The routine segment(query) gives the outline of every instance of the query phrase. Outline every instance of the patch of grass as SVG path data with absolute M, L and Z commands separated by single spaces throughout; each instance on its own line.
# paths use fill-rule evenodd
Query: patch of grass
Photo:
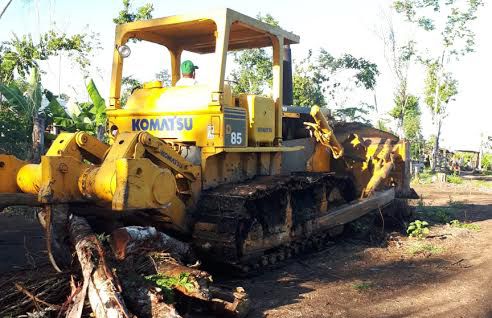
M 463 183 L 463 179 L 459 176 L 455 175 L 448 175 L 446 179 L 448 183 L 455 184 L 461 184 Z
M 174 302 L 174 294 L 172 289 L 176 287 L 181 286 L 185 288 L 190 291 L 194 289 L 194 285 L 189 279 L 189 273 L 181 273 L 178 277 L 166 276 L 159 274 L 145 276 L 145 279 L 151 282 L 156 286 L 162 289 L 162 293 L 163 293 L 167 302 Z
M 359 282 L 352 285 L 353 288 L 360 292 L 363 292 L 371 289 L 374 288 L 374 284 L 371 282 L 366 281 L 362 282 Z
M 413 182 L 423 184 L 429 184 L 434 182 L 435 176 L 436 174 L 431 171 L 430 169 L 427 169 L 417 175 L 417 177 L 413 179 Z
M 449 198 L 448 202 L 447 202 L 450 207 L 461 208 L 465 205 L 465 202 L 463 201 L 457 201 L 453 200 L 451 196 L 449 196 Z
M 409 237 L 413 237 L 422 238 L 428 235 L 430 231 L 428 228 L 428 222 L 426 221 L 414 220 L 416 221 L 411 222 L 408 227 L 406 231 Z
M 474 187 L 479 188 L 485 188 L 489 189 L 492 188 L 492 183 L 491 181 L 483 180 L 470 180 L 470 184 Z
M 458 220 L 454 219 L 456 220 L 453 220 L 449 223 L 451 227 L 461 228 L 470 230 L 475 231 L 480 231 L 480 229 L 481 229 L 479 225 L 471 223 L 463 223 Z
M 409 246 L 408 251 L 410 254 L 415 255 L 428 253 L 429 254 L 439 254 L 443 252 L 444 248 L 428 243 L 415 242 L 415 243 Z
M 455 216 L 457 209 L 463 207 L 464 203 L 460 201 L 453 201 L 450 197 L 450 201 L 448 201 L 448 206 L 425 206 L 425 203 L 423 201 L 419 201 L 415 210 L 416 217 L 430 221 L 434 223 L 445 224 L 449 223 Z

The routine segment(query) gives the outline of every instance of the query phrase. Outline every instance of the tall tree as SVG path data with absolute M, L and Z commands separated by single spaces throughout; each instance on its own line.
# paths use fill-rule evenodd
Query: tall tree
M 428 52 L 429 56 L 422 59 L 427 68 L 428 74 L 432 73 L 430 82 L 434 82 L 432 96 L 433 94 L 431 110 L 441 112 L 433 113 L 434 123 L 436 127 L 436 140 L 433 152 L 432 170 L 435 170 L 438 161 L 439 147 L 439 141 L 443 120 L 446 114 L 442 105 L 447 105 L 450 99 L 442 101 L 442 97 L 446 98 L 449 94 L 442 94 L 441 87 L 453 88 L 456 92 L 456 81 L 451 81 L 448 69 L 450 62 L 457 62 L 461 56 L 474 51 L 475 41 L 475 34 L 472 28 L 472 23 L 477 17 L 477 11 L 483 4 L 483 0 L 398 0 L 393 3 L 395 10 L 404 16 L 407 21 L 414 24 L 422 30 L 440 38 L 435 52 Z M 426 103 L 428 99 L 429 85 L 426 85 Z
M 232 80 L 230 81 L 233 83 L 232 88 L 235 94 L 246 92 L 253 94 L 264 94 L 268 91 L 272 84 L 272 53 L 270 48 L 257 48 L 255 49 L 248 49 L 232 53 L 234 62 L 237 66 L 231 73 Z M 264 15 L 258 14 L 256 18 L 259 20 L 274 26 L 279 26 L 279 22 L 269 14 Z
M 353 55 L 346 53 L 339 57 L 334 56 L 322 48 L 319 54 L 316 67 L 321 74 L 323 89 L 327 98 L 327 103 L 329 107 L 334 109 L 334 116 L 343 121 L 355 121 L 365 123 L 369 123 L 367 116 L 371 110 L 375 109 L 376 106 L 374 98 L 374 104 L 367 102 L 368 98 L 367 93 L 374 96 L 374 91 L 379 73 L 378 66 L 370 61 L 360 57 L 354 57 Z M 355 98 L 360 95 L 366 95 L 362 98 Z
M 427 65 L 427 74 L 425 82 L 425 92 L 424 90 L 425 101 L 431 112 L 433 120 L 436 126 L 436 141 L 434 145 L 433 153 L 432 170 L 439 164 L 439 158 L 437 155 L 439 152 L 439 139 L 441 132 L 443 121 L 447 114 L 449 102 L 453 101 L 458 93 L 457 85 L 458 85 L 457 81 L 453 78 L 451 73 L 449 72 L 438 74 L 438 63 L 432 63 Z
M 324 90 L 322 86 L 324 80 L 323 76 L 316 67 L 316 63 L 311 50 L 310 50 L 307 57 L 295 65 L 293 76 L 293 101 L 294 105 L 305 106 L 312 106 L 316 105 L 321 106 L 326 106 L 326 100 L 324 94 Z
M 39 162 L 44 149 L 44 137 L 45 119 L 42 113 L 42 104 L 43 90 L 41 85 L 40 76 L 37 68 L 34 68 L 31 74 L 31 79 L 28 85 L 25 93 L 23 93 L 19 84 L 14 82 L 12 82 L 8 85 L 0 83 L 0 92 L 6 99 L 8 104 L 14 109 L 14 113 L 32 126 L 32 160 L 35 162 Z
M 406 96 L 396 95 L 394 106 L 388 114 L 401 124 L 401 131 L 400 135 L 410 141 L 411 145 L 411 154 L 412 158 L 416 158 L 421 154 L 422 144 L 421 112 L 419 104 L 419 100 L 416 96 L 407 94 Z
M 410 107 L 414 106 L 415 96 L 411 95 L 409 91 L 409 74 L 410 68 L 416 58 L 416 43 L 412 40 L 403 37 L 396 29 L 392 20 L 391 14 L 382 12 L 382 24 L 378 34 L 382 41 L 384 46 L 384 56 L 388 66 L 392 73 L 394 86 L 394 100 L 395 102 L 390 114 L 396 121 L 396 132 L 401 137 L 406 137 L 404 130 L 407 104 L 411 102 Z M 410 119 L 414 122 L 417 118 Z
M 147 20 L 152 18 L 152 13 L 154 9 L 153 4 L 149 3 L 139 7 L 134 11 L 132 7 L 131 0 L 122 0 L 123 8 L 124 9 L 120 10 L 117 17 L 113 19 L 113 23 L 120 24 L 132 22 L 140 20 Z

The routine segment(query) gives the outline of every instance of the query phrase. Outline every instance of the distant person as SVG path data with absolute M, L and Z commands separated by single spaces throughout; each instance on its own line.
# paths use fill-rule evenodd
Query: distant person
M 192 61 L 188 60 L 185 60 L 181 65 L 180 67 L 182 75 L 180 79 L 176 84 L 176 86 L 193 86 L 197 84 L 197 82 L 195 79 L 195 70 L 198 69 L 198 66 L 194 65 Z

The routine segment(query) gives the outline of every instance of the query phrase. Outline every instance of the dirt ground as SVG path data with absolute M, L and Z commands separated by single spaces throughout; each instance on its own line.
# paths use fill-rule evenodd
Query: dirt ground
M 355 241 L 344 240 L 331 249 L 294 262 L 280 269 L 242 282 L 249 293 L 254 307 L 249 317 L 492 317 L 492 191 L 465 185 L 431 185 L 414 186 L 424 200 L 415 202 L 419 216 L 432 217 L 432 213 L 445 216 L 478 225 L 480 229 L 475 226 L 471 229 L 453 227 L 443 224 L 431 224 L 429 237 L 422 240 L 408 238 L 400 233 L 392 233 L 387 246 L 376 246 Z
M 430 221 L 430 236 L 421 240 L 408 238 L 401 232 L 388 233 L 389 238 L 385 245 L 355 240 L 345 237 L 328 249 L 288 263 L 278 269 L 246 279 L 237 280 L 228 283 L 238 286 L 243 286 L 249 293 L 253 308 L 248 317 L 492 317 L 492 188 L 471 186 L 467 183 L 460 185 L 419 185 L 414 187 L 424 200 L 416 200 L 417 218 Z M 20 214 L 0 214 L 0 278 L 5 278 L 6 271 L 18 268 L 29 268 L 46 264 L 46 254 L 40 228 L 33 216 L 28 218 Z M 474 224 L 467 228 L 453 227 L 445 223 L 457 218 L 462 224 Z

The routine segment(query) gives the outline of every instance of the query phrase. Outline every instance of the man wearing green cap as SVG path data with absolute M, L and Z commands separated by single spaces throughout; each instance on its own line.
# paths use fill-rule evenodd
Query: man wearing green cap
M 192 61 L 188 60 L 185 60 L 185 61 L 181 63 L 181 67 L 180 67 L 182 75 L 180 80 L 176 83 L 176 86 L 192 86 L 197 84 L 197 82 L 195 79 L 195 70 L 198 69 L 198 66 L 195 66 Z

